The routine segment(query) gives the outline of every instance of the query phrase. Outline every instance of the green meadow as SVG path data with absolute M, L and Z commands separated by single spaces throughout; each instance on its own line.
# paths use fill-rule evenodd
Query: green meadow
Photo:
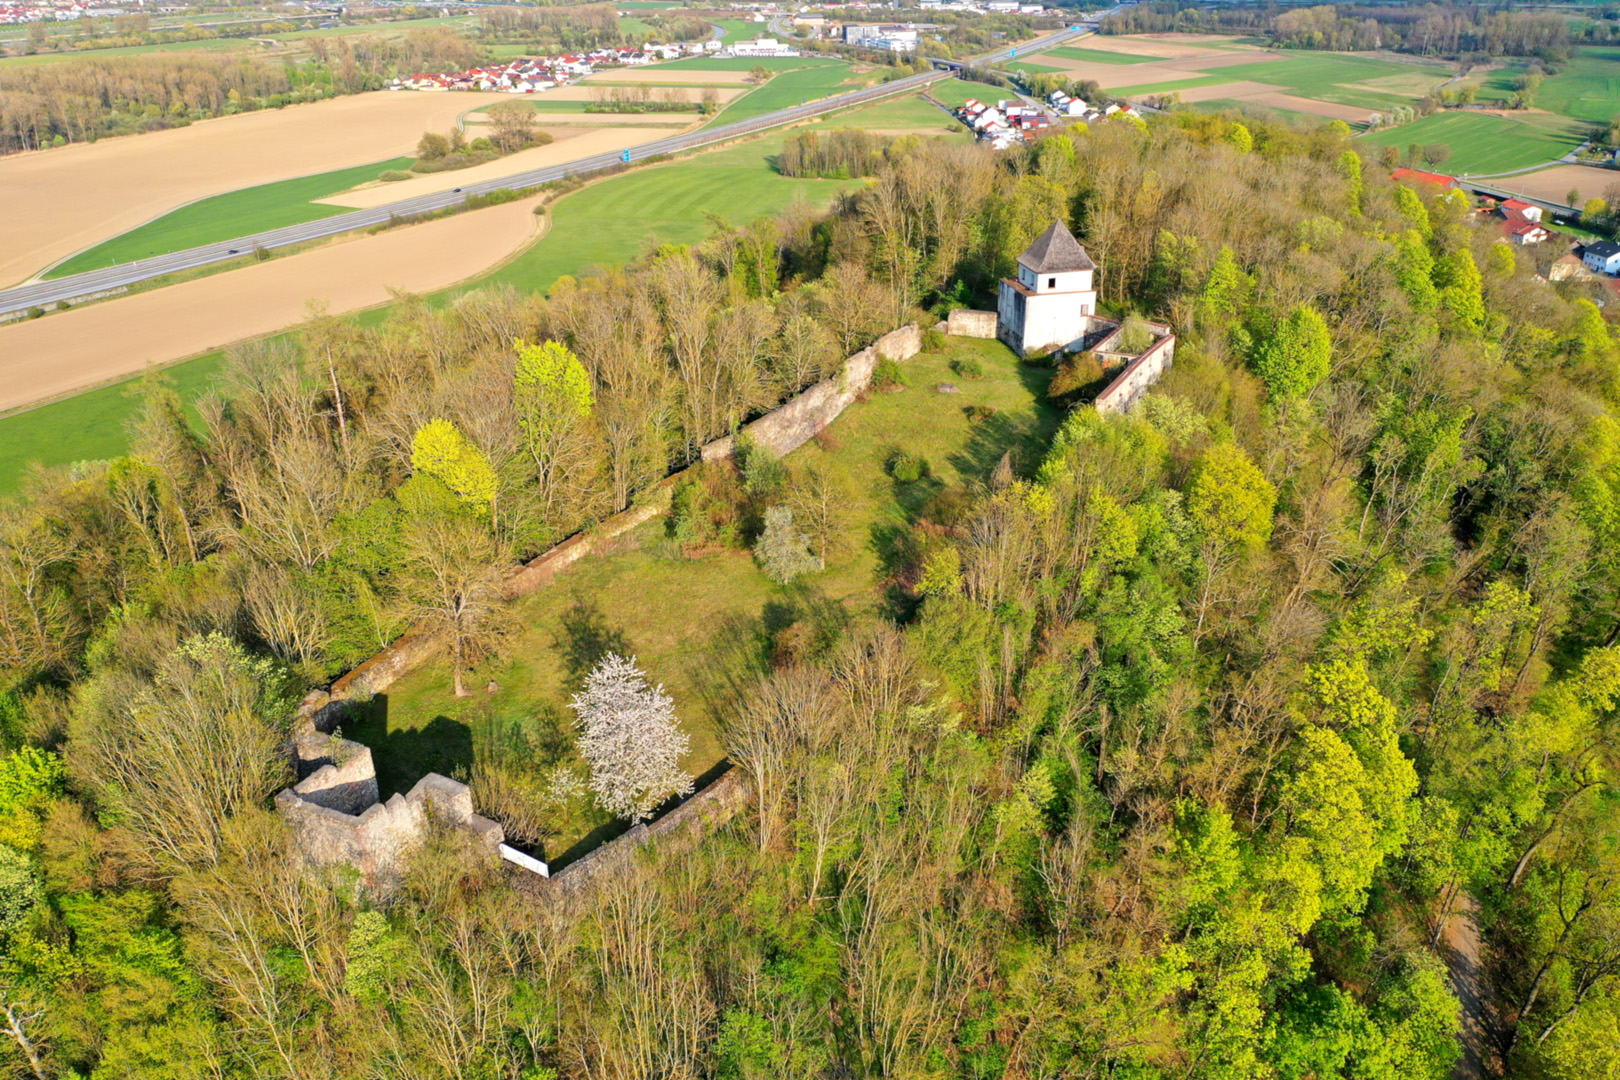
M 414 159 L 402 158 L 243 189 L 196 201 L 74 256 L 50 270 L 45 277 L 58 277 L 97 269 L 348 212 L 348 208 L 318 204 L 311 200 L 327 197 L 376 179 L 382 171 L 407 169 Z
M 873 78 L 852 77 L 847 66 L 840 64 L 832 66 L 818 66 L 785 71 L 775 75 L 766 83 L 735 99 L 723 108 L 712 123 L 727 124 L 751 119 L 785 108 L 827 97 L 869 84 Z

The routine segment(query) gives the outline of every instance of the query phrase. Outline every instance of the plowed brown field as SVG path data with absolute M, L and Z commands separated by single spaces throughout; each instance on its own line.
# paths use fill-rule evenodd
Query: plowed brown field
M 448 130 L 463 111 L 510 99 L 506 94 L 378 92 L 200 122 L 188 127 L 0 158 L 0 189 L 10 210 L 0 213 L 0 286 L 21 282 L 64 257 L 108 239 L 196 199 L 256 185 L 380 161 L 410 152 L 423 130 Z
M 309 300 L 325 300 L 334 314 L 389 301 L 392 290 L 426 293 L 476 275 L 523 246 L 537 229 L 533 198 L 338 243 L 283 258 L 34 320 L 0 326 L 0 412 L 142 371 L 145 364 L 167 362 L 287 327 L 303 318 Z

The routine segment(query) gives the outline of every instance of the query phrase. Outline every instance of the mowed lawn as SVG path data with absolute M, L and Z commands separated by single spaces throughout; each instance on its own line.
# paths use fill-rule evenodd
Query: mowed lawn
M 407 168 L 413 160 L 408 157 L 237 190 L 191 203 L 72 257 L 50 270 L 45 277 L 60 277 L 323 218 L 347 212 L 347 208 L 316 204 L 312 200 L 323 198 L 376 179 L 383 170 Z
M 1584 121 L 1605 124 L 1620 111 L 1620 47 L 1583 46 L 1560 74 L 1548 78 L 1537 91 L 1533 103 L 1536 107 Z
M 1451 111 L 1434 114 L 1411 123 L 1362 136 L 1358 141 L 1373 146 L 1394 146 L 1403 150 L 1410 145 L 1446 144 L 1452 152 L 1441 168 L 1452 174 L 1480 175 L 1511 171 L 1556 161 L 1577 147 L 1582 142 L 1575 125 L 1567 121 L 1555 124 L 1529 122 L 1481 113 Z
M 997 341 L 951 340 L 945 354 L 919 355 L 901 365 L 908 386 L 897 393 L 880 393 L 852 406 L 828 428 L 829 439 L 803 447 L 785 459 L 792 469 L 812 465 L 846 485 L 847 544 L 830 556 L 828 568 L 783 587 L 764 578 L 747 552 L 728 550 L 685 559 L 665 539 L 665 520 L 654 520 L 618 542 L 616 553 L 589 557 L 519 605 L 520 632 L 470 682 L 481 689 L 492 680 L 501 689 L 456 700 L 445 663 L 434 660 L 394 685 L 366 722 L 344 733 L 371 746 L 384 799 L 433 770 L 449 776 L 467 770 L 480 741 L 496 735 L 503 750 L 526 745 L 532 769 L 579 763 L 573 749 L 571 699 L 593 663 L 607 650 L 635 656 L 650 678 L 668 691 L 692 746 L 684 767 L 696 776 L 711 770 L 725 756 L 716 720 L 727 681 L 763 668 L 778 634 L 793 624 L 859 630 L 895 613 L 891 579 L 916 542 L 911 528 L 939 498 L 983 484 L 1008 451 L 1020 472 L 1032 471 L 1061 416 L 1042 394 L 1051 371 L 1022 365 Z M 614 830 L 599 810 L 571 822 L 543 853 L 553 863 L 588 836 L 594 843 Z M 896 482 L 885 467 L 898 450 L 927 460 L 929 474 L 914 483 Z M 950 365 L 969 358 L 983 366 L 983 378 L 962 379 Z M 968 406 L 990 406 L 996 415 L 977 424 L 967 420 Z M 962 393 L 942 396 L 933 387 L 954 383 Z

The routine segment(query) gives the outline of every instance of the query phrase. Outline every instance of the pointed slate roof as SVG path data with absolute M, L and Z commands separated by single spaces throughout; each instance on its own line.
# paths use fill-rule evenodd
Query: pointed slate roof
M 1092 261 L 1061 220 L 1057 220 L 1018 257 L 1018 263 L 1037 274 L 1051 274 L 1096 269 L 1096 264 Z

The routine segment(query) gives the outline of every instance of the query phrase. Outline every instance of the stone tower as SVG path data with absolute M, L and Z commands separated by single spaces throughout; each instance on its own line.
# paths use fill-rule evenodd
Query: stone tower
M 1098 297 L 1093 283 L 1097 267 L 1061 220 L 1057 220 L 1018 257 L 1018 278 L 1003 278 L 999 288 L 997 336 L 1021 357 L 1041 349 L 1060 351 L 1080 347 L 1091 327 Z

